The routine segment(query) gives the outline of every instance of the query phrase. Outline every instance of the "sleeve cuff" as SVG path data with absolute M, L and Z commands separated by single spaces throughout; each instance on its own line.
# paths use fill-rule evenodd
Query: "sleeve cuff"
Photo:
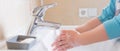
M 101 23 L 105 22 L 103 21 L 105 20 L 101 17 L 103 16 L 99 16 L 98 18 Z
M 117 18 L 113 18 L 113 19 L 107 21 L 103 23 L 104 26 L 107 34 L 109 38 L 110 39 L 111 39 L 115 38 L 120 37 L 120 23 L 115 19 Z

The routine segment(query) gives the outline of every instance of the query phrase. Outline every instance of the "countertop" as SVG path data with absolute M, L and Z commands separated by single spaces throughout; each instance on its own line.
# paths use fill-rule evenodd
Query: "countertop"
M 36 29 L 34 33 L 37 35 L 33 35 L 39 38 L 37 38 L 37 42 L 36 43 L 31 49 L 27 50 L 21 50 L 24 51 L 52 51 L 52 50 L 48 48 L 52 45 L 50 44 L 53 42 L 56 35 L 53 34 L 56 33 L 52 30 L 37 28 L 39 29 Z M 69 51 L 119 51 L 120 48 L 118 47 L 120 46 L 119 43 L 116 43 L 116 39 L 112 39 L 114 40 L 110 40 L 106 41 L 93 44 L 89 45 L 76 47 L 72 49 L 67 50 Z M 6 40 L 2 41 L 0 41 L 0 46 L 1 44 L 0 49 L 0 51 L 22 51 L 20 50 L 11 50 L 7 49 L 6 42 Z M 72 29 L 76 26 L 65 26 L 63 27 L 61 28 L 63 29 Z M 46 42 L 50 42 L 51 43 L 46 43 Z M 48 45 L 49 47 L 47 47 Z M 46 40 L 47 39 L 49 40 Z

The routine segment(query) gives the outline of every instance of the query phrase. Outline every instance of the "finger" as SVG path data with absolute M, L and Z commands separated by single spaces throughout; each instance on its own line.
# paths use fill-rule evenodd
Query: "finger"
M 60 42 L 65 41 L 66 40 L 62 40 L 58 41 L 55 41 L 52 45 L 52 46 L 56 46 L 58 43 L 58 46 Z
M 65 33 L 61 33 L 57 38 L 56 41 L 60 41 L 60 39 L 65 38 Z
M 74 47 L 70 45 L 68 46 L 66 46 L 65 49 L 70 49 Z
M 67 31 L 68 30 L 62 30 L 59 37 L 55 40 L 57 41 L 61 41 L 63 37 L 64 40 L 65 39 Z
M 53 49 L 54 51 L 57 50 L 59 51 L 64 49 L 60 49 L 61 47 L 65 45 L 65 44 L 58 46 Z
M 64 40 L 68 39 L 66 35 L 66 34 L 68 30 L 62 30 L 60 35 L 52 45 L 53 46 L 55 46 L 56 43 L 62 41 L 66 41 Z
M 59 51 L 65 50 L 65 51 L 73 47 L 68 44 L 61 46 L 56 49 Z
M 57 43 L 63 41 L 65 41 L 66 37 L 61 35 L 61 37 L 60 35 L 52 45 L 53 46 Z
M 55 50 L 60 47 L 68 43 L 66 42 L 62 42 L 60 43 L 61 42 L 57 43 L 54 47 L 53 50 Z
M 67 44 L 67 42 L 65 41 L 60 42 L 56 43 L 55 47 L 57 48 L 63 45 Z
M 65 39 L 66 38 L 65 34 L 61 34 L 56 40 L 56 41 L 60 41 Z

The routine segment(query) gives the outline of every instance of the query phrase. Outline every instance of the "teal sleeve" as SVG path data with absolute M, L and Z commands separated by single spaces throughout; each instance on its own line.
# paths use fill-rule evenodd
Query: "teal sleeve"
M 98 18 L 102 23 L 108 20 L 113 18 L 115 14 L 116 6 L 115 7 L 116 3 L 115 5 L 116 1 L 117 0 L 110 0 L 110 1 L 109 5 L 105 8 L 103 9 L 102 13 Z
M 110 39 L 111 39 L 115 38 L 120 37 L 120 15 L 116 16 L 114 18 L 103 23 L 104 26 L 107 34 L 109 38 Z

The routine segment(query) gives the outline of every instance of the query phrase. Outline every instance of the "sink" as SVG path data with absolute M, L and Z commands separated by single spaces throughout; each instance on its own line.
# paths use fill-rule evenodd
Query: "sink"
M 118 51 L 113 47 L 116 45 L 114 45 L 116 41 L 116 39 L 112 39 L 114 40 L 110 40 L 106 41 L 93 44 L 89 45 L 76 47 L 68 50 L 69 51 Z M 54 34 L 56 32 L 49 30 L 48 29 L 49 33 L 44 36 L 44 38 L 42 38 L 41 42 L 42 41 L 41 43 L 43 43 L 44 48 L 48 50 L 44 50 L 47 51 L 52 51 L 52 49 L 51 45 L 59 34 L 60 30 L 62 29 L 73 29 L 77 26 L 63 26 L 60 28 L 61 29 L 56 31 L 58 33 Z
M 62 26 L 60 30 L 58 30 L 57 29 L 56 31 L 56 35 L 54 31 L 56 30 L 54 30 L 52 30 L 47 28 L 39 27 L 34 30 L 36 31 L 34 31 L 32 36 L 36 36 L 37 37 L 37 41 L 36 44 L 30 49 L 25 51 L 52 51 L 52 49 L 51 45 L 59 34 L 59 33 L 61 29 L 73 29 L 77 26 Z M 114 40 L 110 40 L 106 41 L 93 44 L 89 45 L 76 47 L 68 50 L 69 51 L 119 51 L 120 50 L 119 46 L 120 48 L 120 45 L 119 40 L 116 44 L 116 39 L 112 39 Z M 10 51 L 9 50 L 5 48 L 4 50 Z

